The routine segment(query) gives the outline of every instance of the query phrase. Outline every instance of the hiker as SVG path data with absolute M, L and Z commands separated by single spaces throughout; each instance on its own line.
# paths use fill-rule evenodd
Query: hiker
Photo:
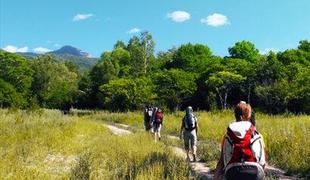
M 152 126 L 152 132 L 154 133 L 155 139 L 155 143 L 156 141 L 158 140 L 156 139 L 161 140 L 161 135 L 160 133 L 163 122 L 163 113 L 161 109 L 156 107 L 154 109 L 153 107 L 152 123 L 151 122 Z
M 148 106 L 145 106 L 144 111 L 144 126 L 146 131 L 148 131 L 152 128 L 151 124 L 151 120 L 153 111 L 153 109 L 150 105 L 146 105 Z
M 255 127 L 256 123 L 255 116 L 255 112 L 253 108 L 252 108 L 250 121 Z M 241 104 L 246 104 L 246 102 L 244 101 L 240 101 Z
M 242 102 L 240 102 L 236 107 L 234 111 L 236 122 L 230 123 L 227 129 L 227 132 L 224 137 L 222 141 L 221 155 L 216 168 L 214 178 L 215 180 L 219 180 L 224 178 L 228 180 L 253 180 L 259 180 L 264 179 L 264 168 L 266 164 L 264 148 L 264 143 L 261 134 L 258 133 L 254 125 L 250 122 L 252 110 L 250 105 Z
M 197 117 L 193 114 L 193 110 L 191 106 L 188 106 L 186 109 L 186 113 L 182 120 L 180 134 L 180 139 L 182 139 L 182 135 L 183 135 L 185 150 L 186 150 L 187 160 L 190 161 L 189 153 L 190 149 L 193 157 L 193 161 L 195 162 L 197 157 L 196 150 L 197 152 L 197 136 L 198 128 Z

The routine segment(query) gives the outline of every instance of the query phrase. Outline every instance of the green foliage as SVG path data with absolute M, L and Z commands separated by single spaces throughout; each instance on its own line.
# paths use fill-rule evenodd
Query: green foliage
M 265 59 L 265 57 L 258 60 L 256 64 L 255 63 L 256 73 L 256 77 L 255 79 L 257 83 L 262 84 L 272 84 L 279 80 L 283 77 L 285 77 L 283 64 L 279 61 L 276 54 L 272 52 L 271 51 Z
M 293 112 L 298 113 L 309 113 L 309 95 L 308 71 L 310 64 L 309 40 L 300 40 L 298 48 L 290 49 L 277 53 L 271 52 L 265 55 L 260 55 L 254 44 L 248 41 L 241 41 L 234 44 L 229 50 L 230 56 L 224 57 L 214 56 L 208 46 L 203 44 L 184 44 L 179 47 L 158 53 L 156 57 L 154 53 L 155 43 L 152 36 L 149 32 L 143 32 L 137 36 L 131 37 L 128 43 L 117 41 L 112 51 L 102 53 L 101 59 L 88 71 L 81 72 L 69 57 L 59 61 L 59 57 L 43 56 L 36 59 L 32 58 L 28 60 L 16 54 L 0 51 L 0 78 L 13 86 L 16 92 L 21 98 L 17 106 L 23 108 L 31 106 L 38 102 L 41 107 L 54 108 L 69 108 L 70 104 L 78 108 L 103 108 L 111 110 L 135 110 L 140 108 L 143 103 L 153 103 L 172 110 L 190 105 L 196 108 L 207 110 L 232 107 L 241 100 L 247 101 L 255 108 L 271 113 Z M 126 89 L 112 90 L 112 86 L 120 88 L 139 87 L 139 91 Z M 152 83 L 145 85 L 145 81 L 140 82 L 143 77 L 152 79 Z M 4 91 L 14 93 L 7 83 Z M 99 88 L 105 85 L 108 89 L 107 94 Z M 113 91 L 117 92 L 117 96 L 109 97 Z M 136 94 L 144 94 L 139 99 Z M 126 97 L 130 95 L 137 96 L 133 98 Z M 7 94 L 3 100 L 8 101 Z M 279 107 L 273 109 L 274 104 Z M 109 84 L 113 80 L 113 85 Z M 122 105 L 121 100 L 125 100 Z M 10 106 L 15 103 L 6 106 Z
M 303 51 L 310 52 L 310 42 L 307 40 L 303 40 L 299 42 L 299 44 L 298 49 Z
M 0 108 L 15 107 L 20 108 L 25 102 L 21 94 L 17 92 L 13 85 L 10 84 L 6 82 L 2 79 L 0 77 Z
M 120 48 L 125 49 L 126 47 L 125 43 L 122 41 L 119 40 L 115 43 L 114 48 L 115 49 L 116 49 Z
M 270 113 L 272 112 L 277 113 L 282 112 L 286 110 L 287 101 L 285 100 L 285 96 L 287 88 L 288 85 L 286 81 L 282 81 L 284 82 L 280 82 L 270 85 L 265 85 L 257 86 L 255 89 L 256 96 L 259 98 L 259 102 L 264 108 L 264 110 Z
M 0 51 L 0 78 L 14 86 L 17 92 L 21 94 L 23 99 L 25 100 L 21 100 L 25 102 L 29 96 L 31 84 L 33 80 L 32 76 L 33 72 L 31 69 L 29 62 L 24 58 L 18 55 L 11 53 L 3 51 Z
M 65 64 L 58 63 L 50 56 L 40 56 L 37 60 L 33 62 L 34 77 L 34 81 L 32 85 L 32 91 L 36 94 L 40 104 L 44 107 L 51 108 L 62 108 L 73 102 L 77 92 L 78 84 L 78 78 L 76 73 L 70 71 Z
M 236 86 L 240 85 L 246 78 L 246 77 L 241 76 L 241 75 L 226 71 L 221 71 L 212 75 L 206 82 L 206 84 L 210 87 L 215 89 L 220 99 L 223 110 L 227 108 L 227 98 L 229 92 L 230 94 L 230 90 Z
M 278 58 L 284 65 L 288 65 L 292 63 L 298 63 L 310 66 L 310 53 L 300 50 L 292 49 L 288 49 L 290 50 L 286 50 L 283 52 L 278 53 Z
M 196 72 L 203 72 L 207 66 L 208 61 L 211 59 L 212 53 L 209 47 L 205 45 L 199 44 L 195 44 L 193 45 L 189 43 L 190 44 L 181 45 L 176 52 L 173 58 L 171 63 L 169 63 L 168 67 L 173 68 L 177 68 L 181 69 L 185 71 Z
M 167 71 L 163 71 L 162 73 L 157 73 L 154 78 L 155 89 L 157 94 L 157 100 L 159 103 L 166 104 L 171 111 L 177 110 L 183 101 L 189 100 L 196 90 L 197 87 L 195 82 L 196 78 L 195 74 L 176 69 L 171 69 Z
M 130 54 L 126 49 L 119 47 L 115 49 L 112 52 L 111 58 L 113 59 L 113 62 L 118 63 L 120 70 L 119 68 L 119 72 L 118 76 L 121 77 L 126 77 L 130 76 L 131 67 L 130 64 Z
M 228 50 L 231 57 L 236 58 L 245 59 L 245 60 L 253 62 L 255 59 L 259 57 L 259 53 L 258 49 L 256 49 L 254 44 L 248 41 L 242 41 L 240 42 L 236 42 L 234 46 L 229 48 Z
M 149 69 L 149 65 L 151 61 L 154 57 L 153 52 L 154 54 L 154 49 L 155 43 L 153 40 L 152 35 L 148 32 L 142 32 L 139 37 L 135 36 L 132 37 L 129 41 L 127 48 L 130 54 L 131 60 L 130 59 L 131 65 L 131 69 L 130 74 L 135 77 L 147 74 Z
M 300 111 L 309 113 L 310 111 L 310 69 L 308 68 L 300 68 L 294 79 L 290 84 L 290 87 L 286 86 L 287 88 L 287 93 L 288 109 L 293 112 L 300 112 Z
M 151 102 L 154 96 L 153 89 L 152 81 L 148 78 L 141 78 L 129 79 L 119 78 L 121 79 L 112 80 L 107 84 L 101 85 L 100 89 L 103 94 L 104 98 L 103 100 L 107 107 L 109 109 L 113 111 L 123 111 L 132 110 L 143 107 L 143 104 Z

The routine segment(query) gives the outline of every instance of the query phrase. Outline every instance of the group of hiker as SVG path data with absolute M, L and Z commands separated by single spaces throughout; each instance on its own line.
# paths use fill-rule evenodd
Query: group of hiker
M 149 105 L 145 107 L 144 112 L 144 126 L 146 131 L 150 131 L 150 132 L 154 133 L 155 141 L 160 140 L 161 140 L 161 135 L 160 133 L 163 122 L 163 113 L 161 109 L 157 107 L 153 107 Z
M 227 132 L 224 134 L 221 145 L 221 154 L 215 170 L 214 179 L 219 180 L 223 179 L 230 180 L 259 180 L 264 179 L 264 169 L 266 165 L 266 157 L 264 147 L 264 143 L 262 135 L 257 130 L 255 126 L 255 114 L 250 105 L 243 101 L 241 101 L 235 106 L 234 113 L 235 118 L 234 122 L 230 123 L 227 128 Z M 187 157 L 187 160 L 193 162 L 197 161 L 197 147 L 198 125 L 198 118 L 194 115 L 192 106 L 188 106 L 185 111 L 185 114 L 181 121 L 180 138 L 183 139 Z M 160 132 L 163 122 L 163 110 L 157 107 L 146 106 L 144 113 L 144 124 L 145 130 L 152 132 L 155 136 L 155 141 L 161 139 Z

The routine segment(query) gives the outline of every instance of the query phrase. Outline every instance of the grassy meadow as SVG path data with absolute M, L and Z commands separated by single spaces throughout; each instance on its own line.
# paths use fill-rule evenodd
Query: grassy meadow
M 163 143 L 155 143 L 150 135 L 139 130 L 143 129 L 141 112 L 118 113 L 110 113 L 101 111 L 95 112 L 87 112 L 83 115 L 73 111 L 72 115 L 64 115 L 56 110 L 40 110 L 35 112 L 0 110 L 0 179 L 188 179 L 189 173 L 189 166 L 184 160 L 175 156 L 165 144 L 183 145 L 180 140 L 170 140 L 164 137 L 168 135 L 178 135 L 181 120 L 184 113 L 164 114 L 164 126 L 162 130 Z M 304 176 L 310 172 L 310 124 L 310 117 L 305 115 L 295 116 L 288 115 L 270 116 L 257 113 L 257 129 L 263 134 L 270 164 L 281 168 L 291 173 Z M 222 112 L 197 112 L 200 127 L 199 132 L 198 154 L 199 158 L 207 162 L 210 167 L 214 168 L 220 152 L 220 142 L 228 124 L 233 120 L 233 114 L 229 111 Z M 119 123 L 131 125 L 132 129 L 135 133 L 125 136 L 114 136 L 103 124 L 105 123 Z
M 259 132 L 263 135 L 266 147 L 266 151 L 268 155 L 268 160 L 269 164 L 284 169 L 289 173 L 301 175 L 309 175 L 310 169 L 310 117 L 306 115 L 276 115 L 274 116 L 258 113 L 256 115 L 256 125 Z M 233 121 L 234 117 L 232 111 L 225 111 L 223 112 L 197 112 L 196 114 L 199 120 L 198 152 L 198 156 L 210 166 L 214 168 L 219 157 L 220 153 L 220 143 L 229 123 Z M 142 121 L 142 113 L 138 112 L 134 113 L 105 113 L 99 112 L 90 116 L 94 119 L 111 122 L 127 124 L 137 128 L 143 128 Z M 162 129 L 162 134 L 179 135 L 181 120 L 184 115 L 184 112 L 176 112 L 178 113 L 164 115 L 164 126 Z
M 161 143 L 155 143 L 147 133 L 137 133 L 130 135 L 121 137 L 113 135 L 103 124 L 102 121 L 97 121 L 88 116 L 81 117 L 64 115 L 60 111 L 44 110 L 34 113 L 22 111 L 16 111 L 0 110 L 0 179 L 109 179 L 187 179 L 189 170 L 188 164 L 181 159 L 177 157 Z

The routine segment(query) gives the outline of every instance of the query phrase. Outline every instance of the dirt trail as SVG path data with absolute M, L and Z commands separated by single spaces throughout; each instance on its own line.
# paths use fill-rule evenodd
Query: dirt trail
M 210 168 L 207 167 L 205 163 L 199 162 L 190 162 L 191 169 L 193 170 L 193 174 L 194 176 L 198 176 L 198 179 L 212 179 L 212 175 L 210 172 Z M 106 124 L 105 126 L 110 129 L 112 133 L 119 136 L 131 134 L 132 132 L 128 130 L 119 127 L 123 127 L 127 128 L 130 126 L 122 124 L 112 125 L 108 125 Z M 186 159 L 186 155 L 185 151 L 181 148 L 175 146 L 171 146 L 171 147 L 176 155 L 185 159 Z M 176 139 L 177 137 L 168 135 L 170 136 L 167 137 L 171 139 Z
M 207 180 L 212 179 L 213 175 L 214 174 L 211 174 L 210 168 L 206 166 L 206 163 L 200 162 L 190 162 L 191 169 L 192 169 L 194 173 L 194 177 L 195 176 L 199 177 L 197 178 L 202 180 L 206 179 Z M 178 147 L 174 147 L 176 146 L 172 147 L 173 150 L 176 155 L 185 159 L 188 157 L 186 157 L 186 153 L 182 148 Z
M 207 167 L 206 163 L 200 162 L 190 162 L 190 165 L 192 169 L 194 174 L 191 175 L 198 177 L 197 179 L 203 180 L 207 180 L 212 179 L 213 175 L 209 167 Z M 279 179 L 280 180 L 297 180 L 298 178 L 291 176 L 286 176 L 284 171 L 278 168 L 276 168 L 271 166 L 267 166 L 265 169 L 266 177 Z M 129 128 L 130 126 L 124 124 L 120 124 L 112 125 L 105 124 L 106 127 L 110 129 L 112 133 L 119 136 L 131 134 L 133 132 L 125 129 L 124 128 Z M 180 157 L 186 159 L 186 152 L 182 148 L 175 146 L 170 146 L 175 154 Z M 166 136 L 170 139 L 178 139 L 178 137 L 170 135 Z M 123 128 L 119 128 L 122 127 L 124 127 Z
M 131 134 L 132 132 L 131 131 L 120 128 L 117 127 L 112 125 L 108 125 L 106 124 L 105 126 L 110 129 L 112 133 L 119 136 Z

